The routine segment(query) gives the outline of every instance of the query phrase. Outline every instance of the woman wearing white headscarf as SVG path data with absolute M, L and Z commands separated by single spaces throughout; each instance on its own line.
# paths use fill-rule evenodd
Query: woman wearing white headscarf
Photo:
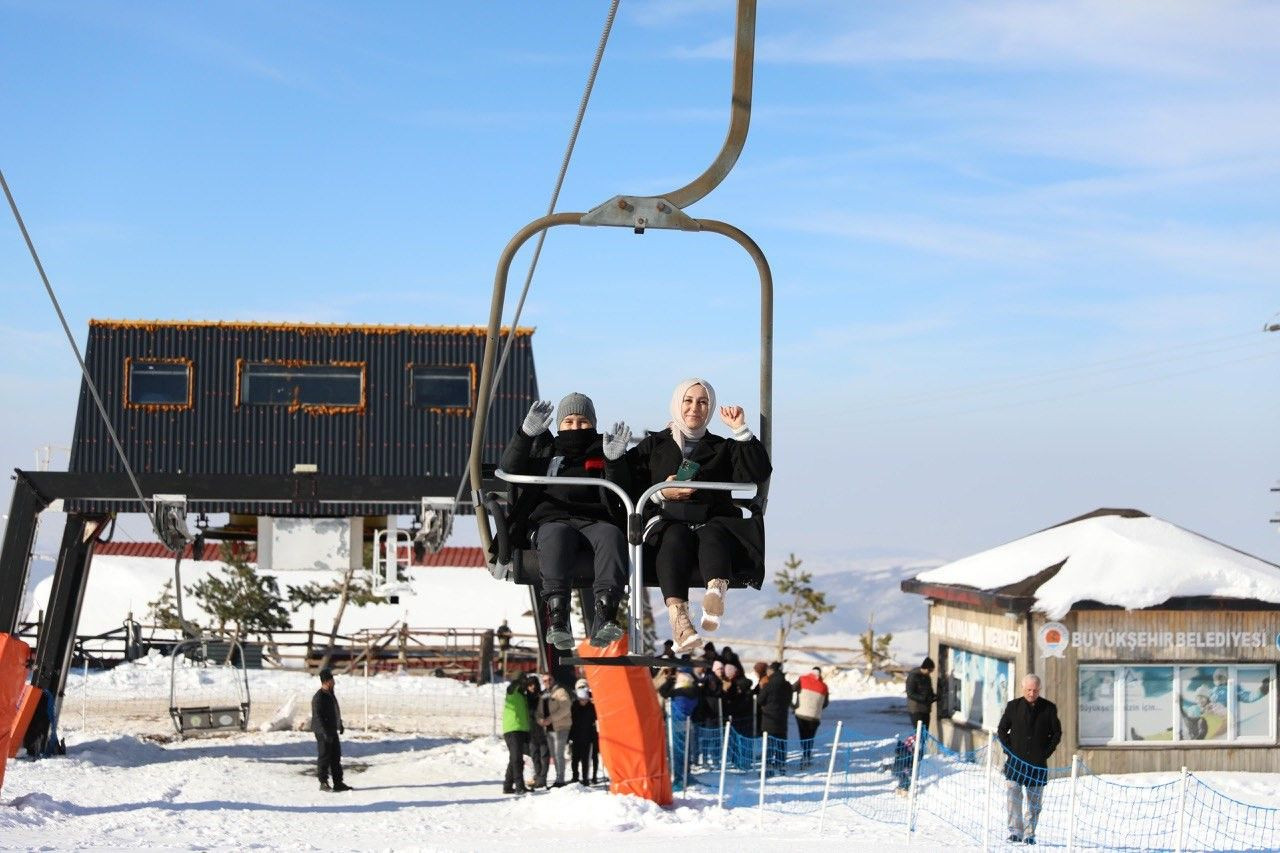
M 654 570 L 666 604 L 676 652 L 693 650 L 702 641 L 689 616 L 689 588 L 695 585 L 703 589 L 700 629 L 710 632 L 719 627 L 727 589 L 733 579 L 758 589 L 763 579 L 764 528 L 758 515 L 745 519 L 728 492 L 671 487 L 657 494 L 646 509 L 645 562 Z M 727 439 L 706 431 L 716 406 L 715 391 L 708 381 L 694 377 L 677 384 L 671 400 L 671 421 L 665 429 L 650 434 L 626 454 L 635 493 L 662 481 L 689 480 L 763 483 L 772 473 L 767 451 L 747 426 L 744 411 L 740 406 L 720 406 L 719 417 L 732 433 Z

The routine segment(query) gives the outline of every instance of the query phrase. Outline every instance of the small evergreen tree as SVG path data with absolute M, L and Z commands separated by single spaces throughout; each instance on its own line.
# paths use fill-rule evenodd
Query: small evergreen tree
M 211 617 L 213 625 L 218 633 L 225 633 L 228 625 L 232 625 L 232 636 L 235 641 L 250 633 L 267 633 L 288 629 L 290 622 L 276 579 L 272 576 L 259 575 L 249 564 L 242 551 L 232 547 L 230 543 L 223 543 L 219 552 L 223 564 L 219 575 L 210 575 L 186 588 L 186 592 L 194 597 Z
M 870 676 L 878 669 L 892 660 L 890 647 L 893 637 L 893 633 L 875 634 L 873 625 L 874 611 L 869 615 L 867 631 L 860 636 L 860 643 L 866 666 L 866 676 Z
M 802 562 L 792 553 L 784 564 L 784 568 L 775 576 L 774 583 L 783 600 L 763 614 L 764 619 L 779 619 L 776 660 L 783 661 L 788 640 L 793 632 L 807 633 L 806 629 L 817 623 L 821 616 L 834 610 L 836 605 L 826 604 L 825 593 L 817 591 L 812 587 L 812 574 L 799 570 Z
M 148 618 L 154 626 L 167 629 L 179 629 L 181 625 L 177 612 L 173 579 L 167 579 L 163 585 L 159 595 L 155 600 L 148 602 Z
M 315 606 L 337 600 L 338 604 L 325 654 L 321 661 L 321 668 L 329 666 L 342 619 L 348 605 L 359 607 L 387 602 L 387 597 L 375 593 L 371 577 L 363 574 L 357 578 L 354 568 L 348 568 L 340 579 L 326 584 L 313 582 L 300 586 L 289 586 L 287 592 L 291 610 L 296 613 L 302 606 L 309 606 L 314 611 Z M 371 559 L 371 549 L 366 546 L 366 558 Z M 402 573 L 397 570 L 398 579 Z

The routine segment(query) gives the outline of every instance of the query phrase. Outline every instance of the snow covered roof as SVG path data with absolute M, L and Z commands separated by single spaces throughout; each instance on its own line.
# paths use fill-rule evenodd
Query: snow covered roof
M 1252 600 L 1280 604 L 1280 567 L 1134 509 L 1102 509 L 1003 545 L 923 572 L 902 584 L 905 591 L 928 593 L 924 587 L 935 585 L 966 588 L 1024 604 L 1055 619 L 1063 617 L 1076 603 L 1086 600 L 1132 609 L 1152 608 L 1175 598 L 1210 597 Z

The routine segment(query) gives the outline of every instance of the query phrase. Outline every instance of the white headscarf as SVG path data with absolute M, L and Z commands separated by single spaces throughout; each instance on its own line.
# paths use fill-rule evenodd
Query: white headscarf
M 714 388 L 704 379 L 693 377 L 684 380 L 677 384 L 670 403 L 670 411 L 672 418 L 670 425 L 673 438 L 683 454 L 685 440 L 699 440 L 706 434 L 706 424 L 694 430 L 686 426 L 681 415 L 682 399 L 693 385 L 702 385 L 707 393 L 708 403 L 707 423 L 716 409 L 716 396 Z

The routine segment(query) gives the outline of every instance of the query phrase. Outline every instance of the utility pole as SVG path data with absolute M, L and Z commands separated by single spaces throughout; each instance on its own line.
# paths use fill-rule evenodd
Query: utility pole
M 1263 332 L 1275 332 L 1280 331 L 1280 322 L 1276 322 L 1280 319 L 1280 312 L 1273 316 L 1272 321 L 1263 326 Z M 1274 524 L 1280 524 L 1280 513 L 1270 520 Z M 1280 493 L 1280 483 L 1276 486 L 1272 487 L 1270 491 L 1274 493 Z

